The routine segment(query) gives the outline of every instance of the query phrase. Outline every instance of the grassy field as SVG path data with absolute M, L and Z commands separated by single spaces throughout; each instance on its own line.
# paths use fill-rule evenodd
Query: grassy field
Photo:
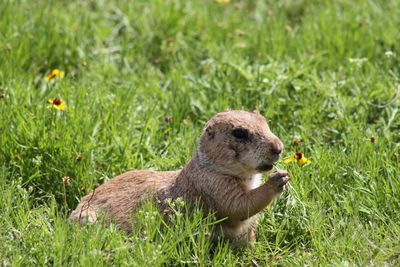
M 54 1 L 1 0 L 0 7 L 0 257 L 2 266 L 53 265 L 121 265 L 144 266 L 197 265 L 250 265 L 256 262 L 261 266 L 281 265 L 388 266 L 400 265 L 400 55 L 400 2 L 396 0 L 319 1 L 313 0 L 232 1 L 225 3 L 208 0 L 181 1 L 175 0 Z M 291 173 L 291 187 L 270 209 L 266 209 L 259 228 L 258 240 L 253 251 L 234 252 L 225 242 L 212 247 L 209 236 L 213 222 L 212 217 L 196 212 L 190 217 L 177 214 L 174 226 L 162 228 L 160 216 L 150 203 L 139 212 L 137 230 L 129 236 L 112 226 L 93 225 L 81 227 L 67 223 L 67 216 L 81 197 L 103 182 L 120 173 L 132 169 L 172 170 L 183 166 L 196 148 L 197 139 L 204 124 L 214 113 L 229 109 L 257 110 L 267 117 L 273 130 L 285 144 L 283 159 L 290 157 L 297 149 L 313 162 L 304 166 L 280 162 L 278 166 Z M 66 109 L 48 108 L 48 99 L 60 98 Z M 54 68 L 65 72 L 65 78 L 46 77 Z M 302 140 L 298 148 L 292 144 L 294 139 Z

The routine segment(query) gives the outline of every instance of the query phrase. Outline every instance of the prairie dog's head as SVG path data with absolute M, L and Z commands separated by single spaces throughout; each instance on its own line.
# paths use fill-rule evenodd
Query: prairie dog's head
M 267 171 L 272 169 L 274 163 L 278 160 L 283 148 L 283 145 L 279 138 L 272 133 L 265 118 L 258 113 L 241 111 L 228 111 L 217 114 L 208 121 L 200 138 L 199 155 L 216 171 L 222 174 L 235 176 L 241 178 L 247 178 L 257 173 Z

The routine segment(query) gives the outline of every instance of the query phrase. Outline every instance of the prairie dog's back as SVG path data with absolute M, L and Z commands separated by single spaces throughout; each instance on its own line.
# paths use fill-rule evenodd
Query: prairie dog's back
M 131 218 L 132 214 L 144 196 L 149 193 L 153 193 L 169 186 L 174 182 L 180 171 L 170 171 L 166 172 L 150 171 L 129 171 L 118 176 L 108 181 L 94 190 L 83 198 L 75 210 L 70 214 L 70 220 L 74 221 L 94 223 L 96 221 L 99 214 L 104 214 L 106 220 L 110 220 L 115 221 L 118 226 L 128 231 L 131 227 Z

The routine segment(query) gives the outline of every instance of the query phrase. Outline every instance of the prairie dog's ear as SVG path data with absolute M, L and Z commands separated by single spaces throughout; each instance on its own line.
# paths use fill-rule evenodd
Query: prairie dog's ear
M 262 114 L 257 110 L 253 110 L 252 113 L 260 115 Z
M 215 136 L 215 132 L 213 131 L 211 126 L 207 126 L 205 130 L 205 131 L 207 134 L 208 139 L 210 140 L 214 138 Z

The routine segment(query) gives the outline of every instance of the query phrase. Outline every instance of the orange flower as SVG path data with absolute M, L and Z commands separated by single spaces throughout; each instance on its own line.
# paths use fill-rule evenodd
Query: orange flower
M 44 80 L 47 82 L 49 82 L 56 79 L 63 79 L 65 75 L 65 72 L 63 71 L 58 70 L 60 69 L 55 69 L 51 70 L 45 77 Z
M 63 101 L 59 98 L 55 98 L 53 99 L 49 99 L 48 102 L 50 105 L 46 108 L 52 109 L 50 108 L 54 108 L 58 110 L 63 110 L 65 109 L 65 105 Z

